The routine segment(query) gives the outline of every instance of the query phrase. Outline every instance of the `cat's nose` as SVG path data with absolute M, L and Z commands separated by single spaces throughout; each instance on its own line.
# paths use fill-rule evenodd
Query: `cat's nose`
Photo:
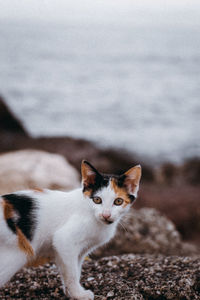
M 102 215 L 105 220 L 107 220 L 111 217 L 111 213 L 107 211 L 105 212 L 103 212 Z

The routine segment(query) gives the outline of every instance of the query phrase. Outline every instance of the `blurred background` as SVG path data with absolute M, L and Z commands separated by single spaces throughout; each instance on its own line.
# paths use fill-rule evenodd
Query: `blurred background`
M 111 172 L 120 172 L 138 162 L 143 164 L 143 184 L 138 202 L 136 207 L 146 206 L 155 207 L 170 218 L 174 222 L 184 238 L 199 243 L 200 217 L 200 141 L 199 136 L 200 116 L 200 2 L 193 0 L 174 1 L 166 0 L 72 0 L 49 1 L 33 0 L 0 0 L 0 93 L 2 97 L 0 104 L 0 152 L 5 154 L 10 151 L 26 149 L 35 149 L 63 155 L 77 171 L 80 167 L 80 161 L 84 158 L 89 160 L 102 171 Z M 0 158 L 12 166 L 10 157 L 1 155 Z M 52 188 L 64 187 L 57 182 L 49 185 Z M 22 154 L 22 161 L 18 166 L 33 159 L 28 157 L 25 161 Z M 39 184 L 31 178 L 27 186 Z M 0 171 L 1 176 L 5 178 L 5 172 Z M 32 165 L 37 165 L 38 157 Z M 4 192 L 3 183 L 0 189 Z M 16 185 L 10 184 L 9 189 Z
M 1 1 L 0 24 L 0 88 L 8 104 L 24 123 L 28 131 L 34 136 L 45 135 L 65 135 L 84 138 L 94 141 L 103 146 L 123 147 L 147 157 L 156 163 L 164 160 L 179 161 L 200 154 L 200 142 L 197 136 L 200 125 L 200 97 L 200 5 L 198 1 L 141 1 L 125 0 L 47 1 L 10 1 Z

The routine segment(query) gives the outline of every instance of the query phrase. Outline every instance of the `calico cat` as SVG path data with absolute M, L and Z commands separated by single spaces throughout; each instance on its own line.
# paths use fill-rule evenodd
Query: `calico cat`
M 81 267 L 85 256 L 96 248 L 106 243 L 114 236 L 117 225 L 122 217 L 128 212 L 137 195 L 141 174 L 141 167 L 138 165 L 130 169 L 125 173 L 119 176 L 113 175 L 105 175 L 98 172 L 88 161 L 83 161 L 81 166 L 82 178 L 82 188 L 67 192 L 45 190 L 34 190 L 22 191 L 6 195 L 0 196 L 0 287 L 7 283 L 13 275 L 23 267 L 29 265 L 35 265 L 41 261 L 45 262 L 45 257 L 49 258 L 55 262 L 60 272 L 62 279 L 64 291 L 69 298 L 80 300 L 90 300 L 94 299 L 94 295 L 92 291 L 84 289 L 80 284 Z

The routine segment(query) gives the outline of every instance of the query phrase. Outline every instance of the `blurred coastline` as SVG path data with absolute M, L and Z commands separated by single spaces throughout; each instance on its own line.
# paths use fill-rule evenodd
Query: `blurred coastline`
M 16 20 L 1 22 L 0 31 L 0 91 L 5 97 L 8 104 L 25 125 L 30 134 L 35 137 L 44 136 L 70 136 L 93 141 L 101 147 L 123 148 L 130 152 L 138 153 L 154 165 L 167 161 L 181 163 L 186 159 L 199 155 L 200 151 L 200 143 L 197 137 L 197 130 L 200 126 L 199 112 L 200 108 L 199 96 L 200 26 L 196 11 L 183 10 L 165 11 L 154 9 L 139 12 L 133 9 L 129 12 L 127 8 L 123 14 L 128 16 L 124 19 L 118 7 L 119 17 L 100 14 L 102 19 L 66 19 L 65 22 L 28 20 Z

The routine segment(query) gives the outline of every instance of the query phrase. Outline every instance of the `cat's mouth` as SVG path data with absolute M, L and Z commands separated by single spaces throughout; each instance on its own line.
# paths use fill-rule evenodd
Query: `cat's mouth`
M 111 220 L 105 219 L 102 221 L 106 224 L 108 224 L 108 225 L 113 223 L 115 221 Z

